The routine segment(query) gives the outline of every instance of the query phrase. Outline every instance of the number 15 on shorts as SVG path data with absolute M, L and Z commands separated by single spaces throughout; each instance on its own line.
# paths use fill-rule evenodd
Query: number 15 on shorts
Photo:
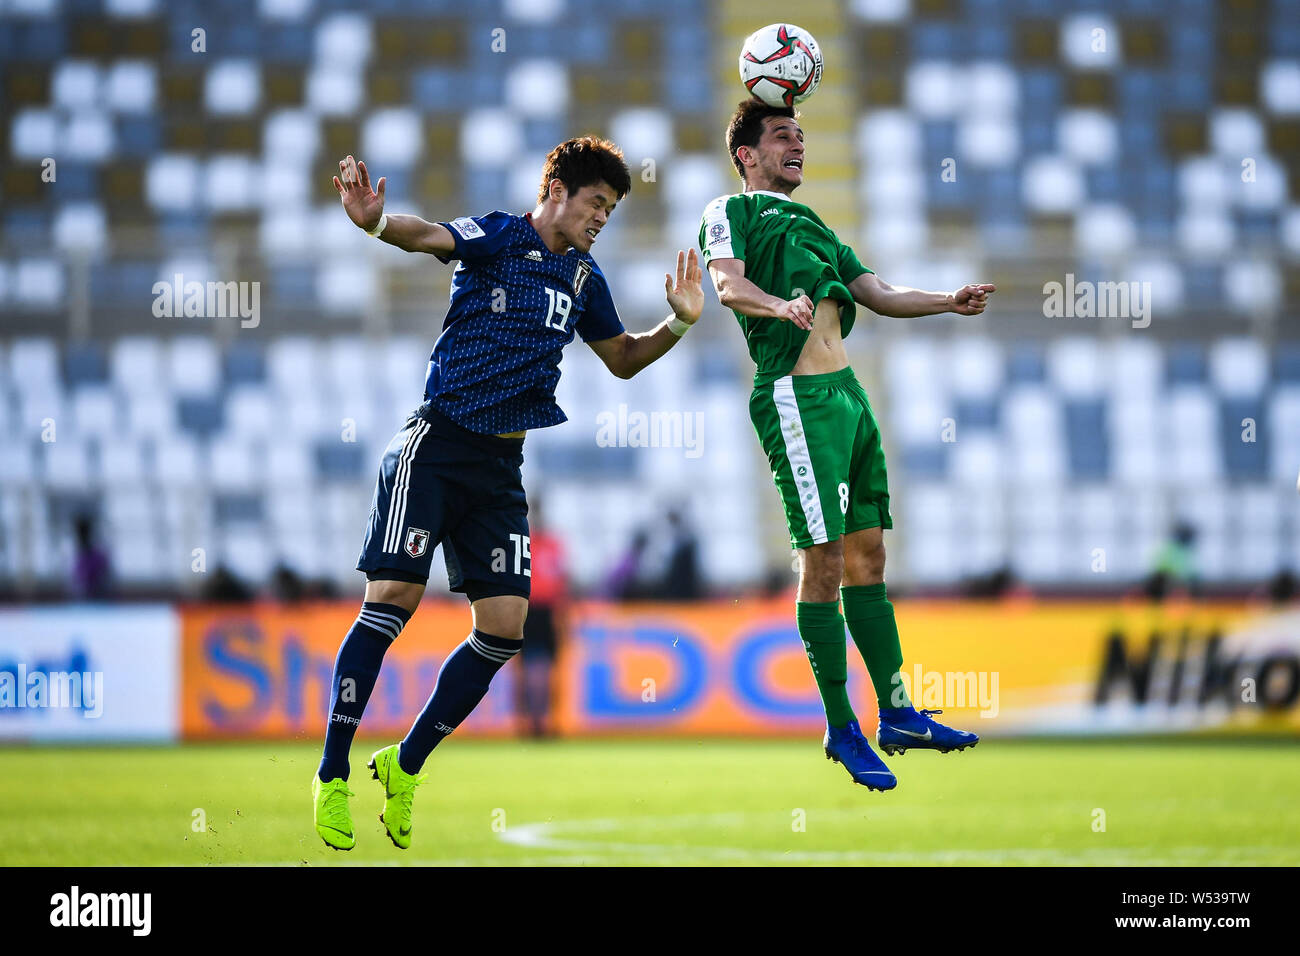
M 517 575 L 521 574 L 526 577 L 531 577 L 531 567 L 524 567 L 524 561 L 531 563 L 530 544 L 529 536 L 516 533 L 511 533 L 509 537 L 512 546 L 508 548 L 495 548 L 492 553 L 492 571 L 499 573 L 508 571 L 512 554 L 513 558 L 513 573 Z

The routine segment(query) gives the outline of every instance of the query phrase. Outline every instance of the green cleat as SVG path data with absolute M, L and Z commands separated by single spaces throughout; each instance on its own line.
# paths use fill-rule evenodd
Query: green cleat
M 385 789 L 385 801 L 380 817 L 389 837 L 396 847 L 407 850 L 410 846 L 412 826 L 411 822 L 414 788 L 426 780 L 426 775 L 422 774 L 418 776 L 408 774 L 398 765 L 399 745 L 395 744 L 373 754 L 368 764 L 374 778 L 382 783 Z
M 323 783 L 317 775 L 313 775 L 312 791 L 314 804 L 314 822 L 317 833 L 327 845 L 337 850 L 351 850 L 355 845 L 355 838 L 347 799 L 355 794 L 348 790 L 345 779 L 337 778 Z

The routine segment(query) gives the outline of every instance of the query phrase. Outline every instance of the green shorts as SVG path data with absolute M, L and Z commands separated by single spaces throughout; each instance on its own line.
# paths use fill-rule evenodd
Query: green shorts
M 872 527 L 892 528 L 886 467 L 879 431 L 866 394 L 850 367 L 831 374 L 788 376 L 755 388 L 750 398 L 750 416 L 767 457 L 784 506 L 793 547 L 800 549 L 838 539 L 841 535 Z

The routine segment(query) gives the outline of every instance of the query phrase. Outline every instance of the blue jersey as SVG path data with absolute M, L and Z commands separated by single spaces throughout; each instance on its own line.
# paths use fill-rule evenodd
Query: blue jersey
M 454 238 L 455 251 L 440 260 L 460 259 L 452 278 L 450 306 L 429 362 L 424 395 L 438 411 L 468 430 L 485 434 L 500 434 L 554 425 L 567 420 L 554 398 L 563 349 L 578 334 L 586 341 L 604 340 L 624 332 L 604 276 L 590 255 L 571 250 L 564 256 L 550 251 L 528 217 L 496 211 L 484 216 L 442 222 Z

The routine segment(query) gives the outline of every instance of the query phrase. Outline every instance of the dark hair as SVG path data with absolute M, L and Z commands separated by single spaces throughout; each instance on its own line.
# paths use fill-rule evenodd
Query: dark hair
M 621 149 L 611 141 L 591 136 L 572 138 L 556 146 L 548 155 L 544 165 L 538 199 L 539 203 L 546 201 L 552 179 L 559 179 L 571 195 L 585 186 L 605 182 L 615 190 L 620 199 L 630 191 L 631 179 Z
M 737 155 L 737 150 L 742 146 L 757 147 L 764 130 L 763 122 L 767 118 L 776 116 L 797 119 L 799 114 L 793 106 L 774 107 L 754 97 L 750 97 L 741 101 L 731 119 L 726 134 L 726 143 L 729 154 L 740 177 L 744 181 L 744 167 Z

